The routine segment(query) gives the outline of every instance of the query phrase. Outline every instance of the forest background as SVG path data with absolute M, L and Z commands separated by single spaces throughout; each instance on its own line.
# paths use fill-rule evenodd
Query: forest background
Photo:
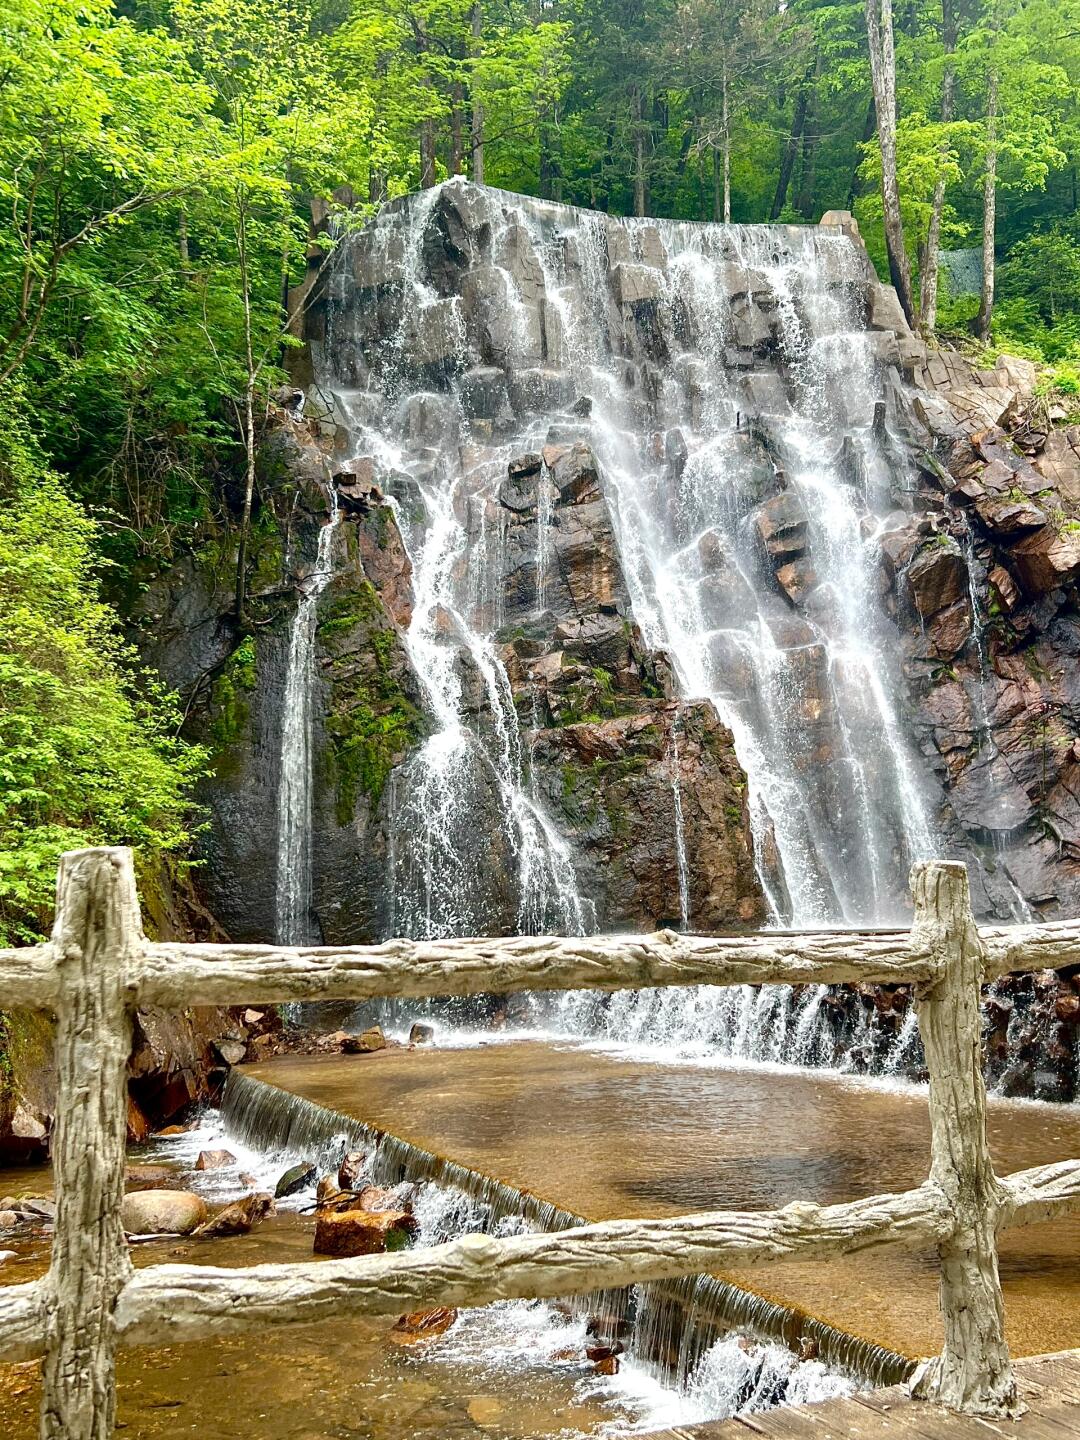
M 310 228 L 312 197 L 339 197 L 339 228 L 361 223 L 382 200 L 460 173 L 492 185 L 619 213 L 702 220 L 815 222 L 825 209 L 853 209 L 874 260 L 924 334 L 1038 359 L 1044 385 L 1068 411 L 1080 409 L 1080 0 L 787 0 L 86 0 L 4 0 L 0 35 L 0 944 L 35 937 L 47 921 L 57 854 L 84 843 L 134 843 L 144 866 L 184 863 L 197 822 L 190 795 L 208 757 L 182 741 L 180 710 L 122 639 L 122 617 L 149 578 L 185 550 L 219 544 L 239 551 L 236 625 L 244 631 L 245 545 L 260 513 L 255 455 L 271 397 L 286 375 L 288 290 L 306 271 L 310 247 L 333 242 Z M 968 248 L 982 256 L 977 293 L 954 293 L 939 254 Z

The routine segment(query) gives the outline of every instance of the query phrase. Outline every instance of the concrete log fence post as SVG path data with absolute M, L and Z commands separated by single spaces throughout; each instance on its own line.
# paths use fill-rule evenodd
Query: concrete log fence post
M 131 1048 L 132 1022 L 129 1000 L 143 939 L 131 851 L 117 848 L 70 852 L 62 857 L 58 876 L 56 919 L 53 936 L 58 972 L 56 1051 L 57 1083 L 56 1120 L 52 1147 L 57 1207 L 51 1266 L 45 1296 L 45 1347 L 40 1434 L 43 1440 L 111 1440 L 115 1416 L 116 1301 L 132 1270 L 120 1217 L 124 1183 L 126 1124 L 126 1068 Z
M 985 953 L 971 912 L 966 867 L 960 862 L 933 861 L 915 865 L 910 879 L 915 908 L 911 948 L 928 954 L 937 976 L 917 992 L 918 1021 L 929 1072 L 929 1106 L 931 1126 L 931 1180 L 945 1195 L 953 1220 L 951 1233 L 938 1244 L 941 1268 L 940 1303 L 944 1326 L 944 1350 L 916 1373 L 912 1392 L 963 1413 L 1014 1417 L 1020 1410 L 1004 1329 L 1004 1309 L 998 1269 L 996 1230 L 1007 1204 L 1006 1192 L 994 1173 L 986 1134 L 986 1100 L 982 1069 L 980 1001 Z

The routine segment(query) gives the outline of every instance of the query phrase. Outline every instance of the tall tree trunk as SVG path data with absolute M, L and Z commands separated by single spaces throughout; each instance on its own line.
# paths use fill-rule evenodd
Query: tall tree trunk
M 891 279 L 908 323 L 914 325 L 915 319 L 910 272 L 902 225 L 896 163 L 896 81 L 891 0 L 864 0 L 882 167 L 882 193 L 885 237 Z
M 989 341 L 994 300 L 995 277 L 996 195 L 998 92 L 998 76 L 996 70 L 991 69 L 988 79 L 987 106 L 987 148 L 983 198 L 983 227 L 982 242 L 983 272 L 980 305 L 975 324 L 975 333 L 984 343 Z
M 478 97 L 477 89 L 473 84 L 472 92 L 471 137 L 471 175 L 475 183 L 484 185 L 484 133 L 485 117 L 484 108 Z M 481 50 L 483 19 L 482 9 L 479 0 L 474 0 L 470 14 L 470 22 L 472 42 L 472 56 L 474 61 L 479 57 Z
M 634 86 L 631 92 L 631 115 L 633 131 L 634 160 L 633 177 L 633 212 L 635 216 L 642 217 L 646 215 L 645 144 L 645 131 L 643 111 L 643 99 L 640 87 Z
M 847 197 L 846 207 L 849 211 L 853 210 L 856 198 L 861 192 L 859 181 L 859 169 L 862 162 L 861 149 L 852 170 Z M 865 146 L 872 139 L 876 126 L 876 106 L 872 93 L 868 105 L 861 137 L 861 145 Z
M 464 174 L 464 93 L 462 83 L 459 81 L 454 83 L 452 90 L 450 173 L 454 176 Z
M 936 180 L 926 241 L 920 269 L 920 327 L 924 334 L 930 334 L 935 329 L 938 297 L 940 237 L 947 183 L 942 171 Z M 955 48 L 957 36 L 957 24 L 951 0 L 942 0 L 942 40 L 945 58 L 942 80 L 941 116 L 944 126 L 952 120 L 955 91 L 955 73 L 951 58 Z
M 713 208 L 713 221 L 720 222 L 723 218 L 723 189 L 721 148 L 714 145 L 712 149 Z
M 181 206 L 178 217 L 178 239 L 179 255 L 181 272 L 186 276 L 189 272 L 190 264 L 188 221 L 186 209 Z
M 723 160 L 723 221 L 730 224 L 731 216 L 731 195 L 730 180 L 731 162 L 730 123 L 727 62 L 725 57 L 722 66 L 722 138 Z
M 809 81 L 813 71 L 808 71 L 796 97 L 791 128 L 781 159 L 776 189 L 770 211 L 769 220 L 774 221 L 778 219 L 785 205 L 805 120 L 809 96 Z
M 436 183 L 436 153 L 437 141 L 435 119 L 429 118 L 421 121 L 419 131 L 420 185 L 421 189 L 432 188 Z M 422 21 L 414 21 L 415 46 L 418 57 L 426 55 L 429 49 L 429 42 Z M 434 80 L 430 74 L 425 74 L 423 81 L 424 88 L 430 91 L 434 90 Z
M 795 207 L 805 219 L 812 215 L 817 152 L 820 142 L 820 133 L 818 117 L 818 85 L 822 70 L 822 58 L 819 52 L 815 62 L 813 84 L 809 91 L 802 131 L 802 166 L 799 189 Z
M 238 626 L 246 624 L 246 569 L 256 471 L 254 400 L 257 375 L 254 360 L 250 271 L 247 228 L 246 193 L 238 195 L 237 244 L 244 323 L 245 384 L 241 423 L 245 453 L 245 487 L 237 554 L 235 585 L 235 616 Z

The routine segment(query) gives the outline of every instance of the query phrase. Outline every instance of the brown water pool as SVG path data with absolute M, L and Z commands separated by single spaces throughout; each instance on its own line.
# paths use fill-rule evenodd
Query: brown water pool
M 813 1072 L 717 1065 L 659 1065 L 569 1045 L 517 1042 L 463 1049 L 389 1050 L 366 1056 L 286 1057 L 244 1071 L 593 1219 L 670 1214 L 710 1208 L 770 1209 L 799 1199 L 831 1203 L 911 1186 L 925 1179 L 930 1156 L 926 1094 Z M 941 1343 L 935 1254 L 879 1251 L 827 1261 L 778 1263 L 727 1274 L 740 1285 L 815 1314 L 853 1333 L 912 1356 L 934 1353 Z M 1080 1217 L 1006 1232 L 1000 1244 L 1009 1341 L 1019 1355 L 1080 1345 Z M 989 1125 L 992 1151 L 999 1173 L 1080 1155 L 1080 1108 L 991 1099 Z

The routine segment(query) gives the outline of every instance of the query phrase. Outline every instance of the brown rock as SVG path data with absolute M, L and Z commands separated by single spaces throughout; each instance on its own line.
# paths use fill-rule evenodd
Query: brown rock
M 619 1373 L 620 1367 L 620 1363 L 619 1359 L 616 1355 L 612 1354 L 605 1358 L 597 1361 L 594 1368 L 597 1374 L 605 1376 L 613 1376 Z
M 458 1309 L 449 1307 L 438 1308 L 405 1314 L 396 1321 L 390 1333 L 391 1342 L 400 1345 L 406 1345 L 433 1338 L 446 1332 L 458 1319 Z
M 207 1215 L 206 1203 L 201 1196 L 189 1191 L 165 1190 L 148 1190 L 126 1194 L 121 1205 L 121 1222 L 126 1233 L 136 1235 L 165 1234 L 188 1235 L 205 1222 Z
M 198 1121 L 192 1121 L 186 1124 L 175 1124 L 167 1126 L 155 1132 L 153 1138 L 169 1138 L 192 1132 L 198 1125 Z
M 432 1025 L 420 1022 L 416 1022 L 411 1026 L 408 1041 L 410 1048 L 421 1046 L 428 1046 L 434 1043 L 435 1033 Z
M 965 561 L 958 545 L 950 537 L 937 536 L 922 545 L 909 564 L 905 573 L 915 607 L 924 620 L 956 602 L 967 593 L 968 579 Z
M 780 566 L 776 571 L 777 582 L 790 602 L 798 606 L 817 585 L 817 575 L 811 563 L 806 558 L 798 558 Z
M 172 1167 L 166 1165 L 134 1164 L 125 1167 L 125 1184 L 127 1189 L 131 1191 L 158 1189 L 182 1188 L 178 1182 L 178 1172 Z
M 315 1253 L 343 1257 L 366 1255 L 404 1249 L 419 1230 L 418 1224 L 413 1216 L 402 1211 L 376 1212 L 353 1210 L 319 1212 L 317 1217 L 313 1249 Z
M 1015 609 L 1021 598 L 1016 584 L 1012 576 L 1004 566 L 999 564 L 992 567 L 989 573 L 989 581 L 1000 604 L 1007 613 L 1011 613 Z
M 380 1027 L 376 1025 L 369 1028 L 359 1035 L 348 1035 L 342 1043 L 342 1049 L 344 1053 L 355 1054 L 364 1054 L 377 1052 L 386 1048 L 386 1039 Z
M 225 1168 L 236 1163 L 236 1158 L 234 1154 L 226 1149 L 202 1150 L 195 1163 L 195 1169 L 199 1171 L 210 1171 Z
M 275 1211 L 274 1198 L 268 1192 L 256 1192 L 228 1205 L 212 1218 L 200 1226 L 194 1233 L 201 1238 L 218 1238 L 248 1233 L 253 1227 Z
M 976 502 L 976 510 L 985 527 L 996 535 L 1008 536 L 1045 525 L 1047 521 L 1046 514 L 1036 505 L 1028 499 L 1015 500 L 1010 498 L 989 495 Z
M 366 1157 L 364 1152 L 358 1150 L 347 1152 L 340 1164 L 338 1175 L 338 1184 L 342 1190 L 350 1190 L 355 1189 L 363 1168 Z
M 1014 544 L 1010 550 L 1011 565 L 1024 592 L 1030 597 L 1036 597 L 1059 587 L 1073 583 L 1080 575 L 1080 530 L 1066 530 L 1059 534 L 1049 525 Z

